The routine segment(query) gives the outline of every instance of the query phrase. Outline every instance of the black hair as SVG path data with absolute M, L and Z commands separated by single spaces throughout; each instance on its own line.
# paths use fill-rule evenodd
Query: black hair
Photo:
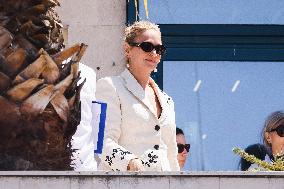
M 265 146 L 262 144 L 256 143 L 258 144 L 253 144 L 248 146 L 244 151 L 251 155 L 253 155 L 257 158 L 261 160 L 265 160 L 265 156 L 270 154 Z M 243 171 L 247 171 L 251 165 L 252 163 L 242 158 L 241 159 L 239 163 L 240 167 L 240 169 Z
M 176 128 L 176 135 L 180 134 L 184 135 L 184 134 L 183 130 L 177 127 Z

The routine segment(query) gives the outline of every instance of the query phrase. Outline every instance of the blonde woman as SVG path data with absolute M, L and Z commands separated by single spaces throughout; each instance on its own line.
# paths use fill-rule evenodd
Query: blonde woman
M 162 56 L 165 52 L 165 48 L 162 44 L 160 28 L 156 25 L 147 21 L 139 21 L 130 26 L 125 29 L 125 42 L 124 47 L 127 64 L 125 69 L 120 76 L 108 77 L 101 79 L 97 82 L 97 88 L 96 97 L 98 101 L 102 101 L 107 103 L 107 115 L 103 151 L 101 157 L 101 162 L 99 166 L 99 170 L 127 171 L 179 171 L 179 166 L 177 160 L 176 128 L 175 121 L 174 103 L 170 97 L 160 90 L 156 83 L 150 77 L 151 72 L 155 70 Z
M 262 134 L 263 134 L 263 139 L 264 143 L 271 151 L 274 156 L 277 155 L 283 154 L 284 152 L 284 112 L 282 111 L 276 111 L 269 115 L 265 122 Z

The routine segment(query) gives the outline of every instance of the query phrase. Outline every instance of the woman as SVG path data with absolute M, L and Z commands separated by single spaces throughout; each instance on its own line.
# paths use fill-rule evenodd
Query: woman
M 284 112 L 280 111 L 275 111 L 277 112 L 273 112 L 270 116 L 269 115 L 266 121 L 262 132 L 264 144 L 270 149 L 273 155 L 274 156 L 283 154 L 284 150 Z
M 139 21 L 126 28 L 124 49 L 127 62 L 126 68 L 120 76 L 110 77 L 100 79 L 97 83 L 97 90 L 96 97 L 98 101 L 102 101 L 107 103 L 107 115 L 103 150 L 99 167 L 100 170 L 129 171 L 179 171 L 179 166 L 177 160 L 177 152 L 175 119 L 174 104 L 171 98 L 161 91 L 154 81 L 150 77 L 151 72 L 155 70 L 161 58 L 165 51 L 165 47 L 162 44 L 160 30 L 157 25 L 147 21 Z

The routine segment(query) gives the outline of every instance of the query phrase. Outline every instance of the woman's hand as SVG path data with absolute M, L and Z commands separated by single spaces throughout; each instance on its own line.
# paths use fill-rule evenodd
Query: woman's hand
M 140 159 L 136 158 L 134 159 L 132 159 L 130 160 L 128 165 L 127 168 L 128 171 L 144 171 L 144 166 L 143 168 L 142 161 Z

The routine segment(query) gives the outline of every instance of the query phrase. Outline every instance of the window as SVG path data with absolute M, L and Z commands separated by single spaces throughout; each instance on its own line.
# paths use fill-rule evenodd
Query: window
M 274 111 L 284 109 L 284 103 L 280 100 L 284 91 L 282 76 L 284 69 L 284 25 L 270 25 L 273 24 L 283 24 L 283 14 L 275 8 L 284 2 L 275 1 L 254 3 L 245 1 L 232 2 L 206 1 L 190 1 L 182 0 L 178 2 L 171 0 L 163 1 L 148 1 L 150 20 L 159 24 L 162 32 L 163 42 L 167 48 L 167 53 L 159 65 L 157 74 L 152 75 L 159 85 L 175 100 L 176 120 L 177 126 L 185 131 L 187 141 L 191 142 L 191 151 L 185 167 L 186 170 L 237 170 L 239 157 L 232 152 L 233 147 L 244 147 L 261 141 L 260 133 L 266 116 Z M 140 5 L 139 10 L 140 18 L 144 18 L 144 8 Z

